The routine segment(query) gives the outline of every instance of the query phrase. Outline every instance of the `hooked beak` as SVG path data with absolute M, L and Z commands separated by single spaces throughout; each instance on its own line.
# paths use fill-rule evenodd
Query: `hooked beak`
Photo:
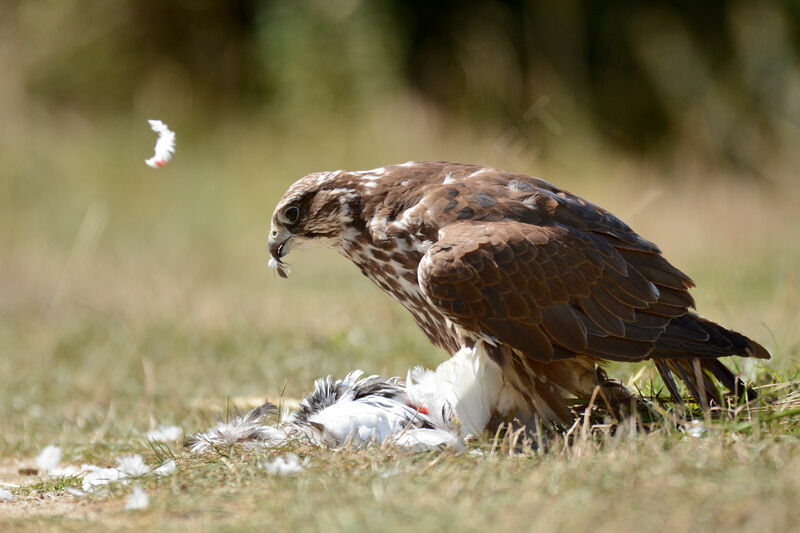
M 287 266 L 281 259 L 289 253 L 289 241 L 294 235 L 283 228 L 281 230 L 271 230 L 268 242 L 268 248 L 270 256 L 269 265 L 275 269 L 281 278 L 287 278 Z

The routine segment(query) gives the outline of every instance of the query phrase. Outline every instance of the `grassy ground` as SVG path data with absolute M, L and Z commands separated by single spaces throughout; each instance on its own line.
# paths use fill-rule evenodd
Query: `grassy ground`
M 312 458 L 306 471 L 288 479 L 268 476 L 258 465 L 270 452 L 242 452 L 194 458 L 171 446 L 179 467 L 175 476 L 140 480 L 152 498 L 148 510 L 124 512 L 129 487 L 112 486 L 110 494 L 79 500 L 64 491 L 69 484 L 19 474 L 46 444 L 63 446 L 67 463 L 112 465 L 122 453 L 140 453 L 154 467 L 161 455 L 145 443 L 144 432 L 159 424 L 179 424 L 189 433 L 213 423 L 213 405 L 224 405 L 227 397 L 302 396 L 316 377 L 359 369 L 386 375 L 403 375 L 412 364 L 436 365 L 446 355 L 431 347 L 403 310 L 332 253 L 310 251 L 292 255 L 293 275 L 285 282 L 266 269 L 266 230 L 272 208 L 287 185 L 303 174 L 320 169 L 365 168 L 411 159 L 446 159 L 479 162 L 540 175 L 608 207 L 665 250 L 667 257 L 695 278 L 699 312 L 760 340 L 775 356 L 764 367 L 739 367 L 772 395 L 794 394 L 800 356 L 800 210 L 800 190 L 787 169 L 766 168 L 769 180 L 724 179 L 690 166 L 665 173 L 582 146 L 535 161 L 499 142 L 500 135 L 471 136 L 438 129 L 411 113 L 396 117 L 381 117 L 352 129 L 332 129 L 277 135 L 256 124 L 240 123 L 209 134 L 176 124 L 179 145 L 176 160 L 157 172 L 143 165 L 153 143 L 143 119 L 94 126 L 74 119 L 57 128 L 0 129 L 0 411 L 0 482 L 19 484 L 13 502 L 0 504 L 0 529 L 242 529 L 259 526 L 282 530 L 444 529 L 605 530 L 792 529 L 800 520 L 800 439 L 797 416 L 741 412 L 739 422 L 711 423 L 705 436 L 693 439 L 666 426 L 648 435 L 620 431 L 614 439 L 590 432 L 571 447 L 556 447 L 545 454 L 509 454 L 501 438 L 473 444 L 483 455 L 297 451 Z M 627 379 L 640 367 L 614 366 L 611 374 Z M 647 384 L 652 370 L 646 367 L 637 382 Z M 389 125 L 401 133 L 384 136 Z

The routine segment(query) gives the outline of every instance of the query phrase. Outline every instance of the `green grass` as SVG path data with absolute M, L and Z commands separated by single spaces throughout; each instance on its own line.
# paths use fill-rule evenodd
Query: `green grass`
M 587 160 L 556 153 L 541 161 L 497 150 L 495 133 L 446 135 L 405 115 L 373 118 L 357 126 L 278 134 L 254 122 L 223 125 L 209 134 L 176 124 L 179 145 L 175 161 L 157 172 L 143 165 L 153 142 L 144 120 L 123 120 L 95 128 L 83 123 L 23 127 L 13 135 L 0 131 L 0 325 L 0 481 L 18 483 L 13 503 L 0 503 L 0 529 L 125 529 L 426 530 L 666 530 L 733 529 L 791 530 L 800 520 L 800 440 L 796 400 L 800 350 L 800 240 L 797 236 L 799 191 L 789 171 L 775 170 L 775 184 L 766 186 L 690 170 L 668 176 L 587 148 Z M 785 402 L 762 412 L 742 412 L 737 420 L 711 422 L 704 438 L 691 438 L 662 423 L 651 433 L 602 435 L 602 424 L 570 446 L 554 446 L 546 453 L 509 453 L 507 441 L 488 438 L 471 446 L 482 455 L 416 454 L 376 449 L 360 452 L 295 449 L 311 460 L 305 472 L 289 478 L 270 477 L 258 465 L 274 452 L 238 450 L 198 457 L 171 446 L 179 468 L 173 477 L 139 479 L 152 498 L 149 509 L 134 513 L 123 511 L 130 486 L 113 485 L 108 493 L 79 501 L 65 491 L 75 480 L 44 480 L 18 473 L 48 443 L 64 447 L 64 462 L 111 466 L 122 453 L 140 453 L 153 468 L 166 452 L 148 446 L 143 433 L 158 424 L 179 424 L 189 433 L 214 423 L 209 403 L 225 404 L 227 397 L 302 396 L 317 377 L 358 369 L 386 375 L 402 375 L 413 365 L 435 366 L 447 355 L 430 346 L 405 311 L 360 276 L 346 261 L 322 250 L 293 253 L 293 274 L 284 282 L 266 268 L 266 232 L 272 208 L 287 185 L 305 173 L 321 169 L 366 168 L 409 159 L 446 159 L 479 162 L 543 176 L 618 213 L 697 281 L 698 311 L 761 341 L 775 357 L 752 372 L 758 385 L 788 383 L 778 394 Z M 641 367 L 613 365 L 610 373 L 625 380 Z M 646 388 L 652 372 L 648 367 L 636 382 Z

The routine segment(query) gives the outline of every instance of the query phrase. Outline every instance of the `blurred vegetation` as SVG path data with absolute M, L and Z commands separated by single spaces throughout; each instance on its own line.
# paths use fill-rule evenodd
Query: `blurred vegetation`
M 0 6 L 0 112 L 12 119 L 73 114 L 92 120 L 128 115 L 152 115 L 206 129 L 210 123 L 245 117 L 258 118 L 262 127 L 297 130 L 358 122 L 389 109 L 414 108 L 447 127 L 498 130 L 514 149 L 546 153 L 555 145 L 583 136 L 654 162 L 670 163 L 690 156 L 702 164 L 769 179 L 763 161 L 793 152 L 800 139 L 800 4 L 793 0 L 721 1 L 700 2 L 662 0 L 654 2 L 571 0 L 538 2 L 514 0 L 428 2 L 423 0 L 196 0 L 189 2 L 154 0 L 5 0 Z

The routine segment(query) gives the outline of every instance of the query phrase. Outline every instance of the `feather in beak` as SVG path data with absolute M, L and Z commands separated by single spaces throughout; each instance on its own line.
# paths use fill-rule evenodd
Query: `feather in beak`
M 286 279 L 290 270 L 290 266 L 281 260 L 288 252 L 287 246 L 291 237 L 280 240 L 270 238 L 269 249 L 270 258 L 268 264 L 272 269 L 273 267 L 281 278 Z

